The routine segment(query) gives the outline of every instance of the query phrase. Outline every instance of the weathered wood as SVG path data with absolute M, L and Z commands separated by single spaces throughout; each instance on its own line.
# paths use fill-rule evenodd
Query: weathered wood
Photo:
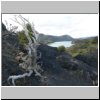
M 12 18 L 12 20 L 22 26 L 24 31 L 26 32 L 24 33 L 28 40 L 28 44 L 25 44 L 25 48 L 28 52 L 27 55 L 23 55 L 25 54 L 22 52 L 19 53 L 19 57 L 17 57 L 17 60 L 20 59 L 24 62 L 20 63 L 19 62 L 19 67 L 24 68 L 22 69 L 26 69 L 24 70 L 29 72 L 30 73 L 25 72 L 24 74 L 20 75 L 15 75 L 9 76 L 7 82 L 8 80 L 8 84 L 10 80 L 12 80 L 12 84 L 15 85 L 17 84 L 15 84 L 15 80 L 16 80 L 20 78 L 23 78 L 27 76 L 30 77 L 32 75 L 33 71 L 35 72 L 35 76 L 39 76 L 43 81 L 43 77 L 39 72 L 39 70 L 43 71 L 40 65 L 38 65 L 37 60 L 37 59 L 41 57 L 41 52 L 39 57 L 38 55 L 37 57 L 37 50 L 39 43 L 38 45 L 38 41 L 39 33 L 36 33 L 36 31 L 34 27 L 34 26 L 33 22 L 32 24 L 26 19 L 20 15 L 17 17 L 16 15 L 14 21 Z M 27 28 L 27 24 L 29 24 L 31 26 L 32 30 L 32 35 L 33 35 L 32 39 L 31 39 L 29 35 L 29 30 Z M 22 22 L 22 23 L 18 21 L 18 17 Z M 32 42 L 32 40 L 33 39 L 34 42 Z

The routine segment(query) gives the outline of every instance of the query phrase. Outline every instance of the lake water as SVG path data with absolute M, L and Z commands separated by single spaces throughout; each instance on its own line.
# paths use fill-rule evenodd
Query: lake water
M 64 45 L 62 46 L 69 47 L 73 45 L 72 42 L 73 41 L 59 41 L 61 42 L 56 42 L 48 44 L 49 46 L 54 47 L 58 47 Z

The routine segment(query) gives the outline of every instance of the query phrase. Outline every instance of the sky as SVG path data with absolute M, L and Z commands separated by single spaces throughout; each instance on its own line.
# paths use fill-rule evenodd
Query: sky
M 99 14 L 20 14 L 25 18 L 29 20 L 29 21 L 34 23 L 35 27 L 36 30 L 40 33 L 42 33 L 48 35 L 53 35 L 58 36 L 65 35 L 69 35 L 74 38 L 80 38 L 85 37 L 98 36 L 99 34 Z M 14 19 L 14 15 L 16 14 L 2 14 L 2 21 L 5 25 L 6 24 L 6 20 L 9 25 L 12 24 L 14 26 L 18 26 L 18 30 L 22 30 L 22 27 L 10 19 Z M 17 13 L 16 15 L 18 15 Z

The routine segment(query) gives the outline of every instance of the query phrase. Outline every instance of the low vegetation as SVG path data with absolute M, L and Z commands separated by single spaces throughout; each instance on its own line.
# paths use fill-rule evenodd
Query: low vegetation
M 25 35 L 25 31 L 23 30 L 18 32 L 19 39 L 19 43 L 23 45 L 23 44 L 27 44 L 28 42 L 28 40 L 26 36 Z M 32 39 L 32 32 L 33 32 L 31 27 L 28 23 L 27 25 L 27 28 L 29 32 L 29 35 L 32 41 L 33 43 L 34 41 Z
M 67 53 L 68 52 L 74 57 L 78 55 L 85 55 L 89 53 L 94 52 L 98 47 L 98 37 L 95 37 L 93 38 L 84 39 L 80 40 L 76 40 L 74 45 L 66 49 Z
M 67 51 L 66 50 L 66 49 L 63 45 L 61 46 L 60 46 L 57 48 L 60 53 L 63 52 Z

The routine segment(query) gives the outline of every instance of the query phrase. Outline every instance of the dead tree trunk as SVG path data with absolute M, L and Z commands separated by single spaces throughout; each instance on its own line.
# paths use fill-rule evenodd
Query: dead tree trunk
M 24 33 L 28 40 L 28 44 L 25 44 L 25 49 L 26 49 L 28 53 L 27 53 L 25 56 L 23 52 L 21 53 L 19 53 L 19 58 L 22 59 L 23 62 L 21 63 L 19 63 L 19 67 L 23 68 L 23 70 L 24 68 L 26 72 L 24 74 L 20 75 L 15 75 L 9 76 L 7 81 L 9 82 L 7 83 L 11 83 L 8 81 L 12 80 L 12 84 L 15 85 L 16 85 L 15 82 L 15 80 L 26 77 L 26 76 L 30 77 L 32 75 L 33 71 L 35 72 L 35 76 L 38 76 L 43 80 L 44 77 L 40 74 L 42 73 L 39 73 L 39 70 L 43 71 L 40 65 L 38 65 L 37 60 L 39 57 L 38 55 L 37 57 L 37 48 L 39 44 L 38 45 L 38 41 L 39 33 L 36 33 L 36 30 L 34 28 L 34 24 L 32 24 L 26 19 L 20 15 L 17 17 L 16 15 L 13 21 L 21 25 L 23 28 L 25 32 L 26 33 Z M 32 36 L 33 34 L 32 40 L 29 35 L 29 30 L 27 28 L 27 24 L 29 24 L 31 26 L 32 30 Z M 22 23 L 18 21 L 18 17 L 22 22 Z M 41 52 L 40 55 L 41 57 Z

